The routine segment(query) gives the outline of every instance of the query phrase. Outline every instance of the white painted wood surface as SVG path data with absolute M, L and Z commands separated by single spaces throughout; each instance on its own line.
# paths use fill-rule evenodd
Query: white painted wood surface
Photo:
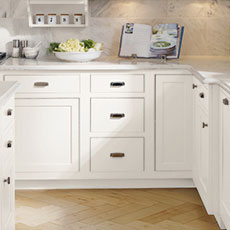
M 220 95 L 220 159 L 221 157 L 220 164 L 220 210 L 221 216 L 225 225 L 227 229 L 230 229 L 230 100 L 230 95 L 222 91 Z M 223 103 L 225 99 L 229 102 L 229 104 L 228 105 Z
M 182 171 L 191 170 L 191 158 L 192 136 L 192 75 L 157 75 L 156 78 L 156 169 L 160 171 Z
M 115 132 L 119 133 L 128 132 L 144 132 L 144 99 L 136 99 L 138 98 L 132 99 L 116 99 L 112 98 L 102 99 L 95 98 L 91 100 L 91 132 Z
M 80 79 L 78 75 L 73 76 L 69 75 L 64 75 L 66 76 L 60 75 L 41 75 L 43 76 L 35 75 L 24 75 L 19 76 L 15 75 L 8 75 L 4 76 L 5 81 L 16 81 L 20 83 L 20 87 L 18 91 L 19 95 L 21 93 L 27 94 L 32 93 L 30 94 L 49 93 L 76 93 L 80 91 Z
M 138 74 L 127 75 L 127 74 L 122 75 L 120 74 L 92 74 L 91 77 L 91 92 L 106 93 L 139 93 L 144 92 L 145 88 L 145 80 L 144 75 Z
M 15 204 L 14 206 L 15 199 L 14 195 L 15 189 L 15 166 L 14 168 L 15 160 L 15 155 L 14 157 L 15 149 L 15 143 L 14 120 L 14 94 L 11 92 L 11 96 L 5 102 L 5 104 L 1 104 L 0 113 L 0 230 L 15 230 L 14 222 L 15 224 L 14 217 L 14 210 Z M 13 113 L 6 113 L 10 110 Z M 13 85 L 8 89 L 11 91 L 10 89 Z
M 144 168 L 144 138 L 91 138 L 91 171 L 94 172 L 127 172 L 125 171 L 132 172 L 143 172 Z M 111 156 L 111 154 L 121 154 L 124 156 L 116 157 Z
M 29 173 L 34 172 L 46 173 L 44 172 L 61 172 L 72 171 L 79 172 L 79 101 L 76 99 L 16 99 L 16 138 L 17 142 L 16 147 L 16 173 L 25 172 Z

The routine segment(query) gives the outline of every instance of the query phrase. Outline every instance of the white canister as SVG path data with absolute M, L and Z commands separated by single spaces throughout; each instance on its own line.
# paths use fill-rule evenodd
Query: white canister
M 82 14 L 74 14 L 74 24 L 78 25 L 82 24 Z
M 60 17 L 60 23 L 63 24 L 69 24 L 69 14 L 61 14 Z
M 48 24 L 57 24 L 57 18 L 56 14 L 48 14 Z
M 43 14 L 36 14 L 36 24 L 41 25 L 43 25 L 45 22 L 45 15 Z

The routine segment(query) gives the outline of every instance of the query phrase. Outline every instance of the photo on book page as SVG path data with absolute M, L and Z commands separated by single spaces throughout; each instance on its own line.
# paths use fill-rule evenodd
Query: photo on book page
M 179 32 L 178 25 L 176 24 L 159 24 L 155 26 L 154 25 L 152 32 L 152 36 L 150 44 L 150 52 L 149 57 L 153 57 L 165 55 L 171 57 L 177 57 L 178 44 Z

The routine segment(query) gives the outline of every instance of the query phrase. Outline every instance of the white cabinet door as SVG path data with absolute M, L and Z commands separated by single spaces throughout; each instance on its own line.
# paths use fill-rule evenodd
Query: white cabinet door
M 157 75 L 156 78 L 156 169 L 164 171 L 178 171 L 191 170 L 191 155 L 192 133 L 192 75 Z
M 221 95 L 221 107 L 220 105 L 221 110 L 220 115 L 221 113 L 220 119 L 221 117 L 221 126 L 220 130 L 221 134 L 221 139 L 220 146 L 221 144 L 221 148 L 220 175 L 220 208 L 221 216 L 225 225 L 227 229 L 230 229 L 230 96 L 223 93 Z
M 16 173 L 28 173 L 35 172 L 44 173 L 55 172 L 59 173 L 57 179 L 62 178 L 62 174 L 65 172 L 74 172 L 79 170 L 79 99 L 18 99 L 16 102 L 16 151 Z
M 2 226 L 1 230 L 13 230 L 15 229 L 14 225 L 14 204 L 15 200 L 14 189 L 14 162 L 12 161 L 8 161 L 3 167 L 3 181 L 1 198 L 2 218 Z
M 194 116 L 194 138 L 194 157 L 193 176 L 194 182 L 198 190 L 204 204 L 208 212 L 209 212 L 210 201 L 209 176 L 210 165 L 209 152 L 209 122 L 208 115 L 206 112 L 200 105 L 196 100 L 194 106 L 195 111 Z

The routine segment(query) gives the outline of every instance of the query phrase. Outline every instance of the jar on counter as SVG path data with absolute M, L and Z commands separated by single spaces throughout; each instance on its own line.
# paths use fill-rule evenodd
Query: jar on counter
M 22 40 L 21 43 L 21 55 L 19 55 L 23 58 L 25 58 L 25 48 L 27 48 L 29 44 L 28 40 Z
M 60 23 L 63 24 L 69 24 L 69 14 L 61 14 L 60 17 Z
M 45 24 L 45 15 L 43 14 L 36 14 L 36 23 L 37 25 L 41 25 Z
M 13 40 L 13 44 L 12 57 L 15 58 L 19 58 L 20 56 L 20 40 Z
M 82 23 L 82 16 L 84 15 L 80 14 L 74 14 L 74 24 L 79 25 L 83 24 Z
M 48 24 L 57 24 L 57 15 L 55 14 L 48 14 Z

